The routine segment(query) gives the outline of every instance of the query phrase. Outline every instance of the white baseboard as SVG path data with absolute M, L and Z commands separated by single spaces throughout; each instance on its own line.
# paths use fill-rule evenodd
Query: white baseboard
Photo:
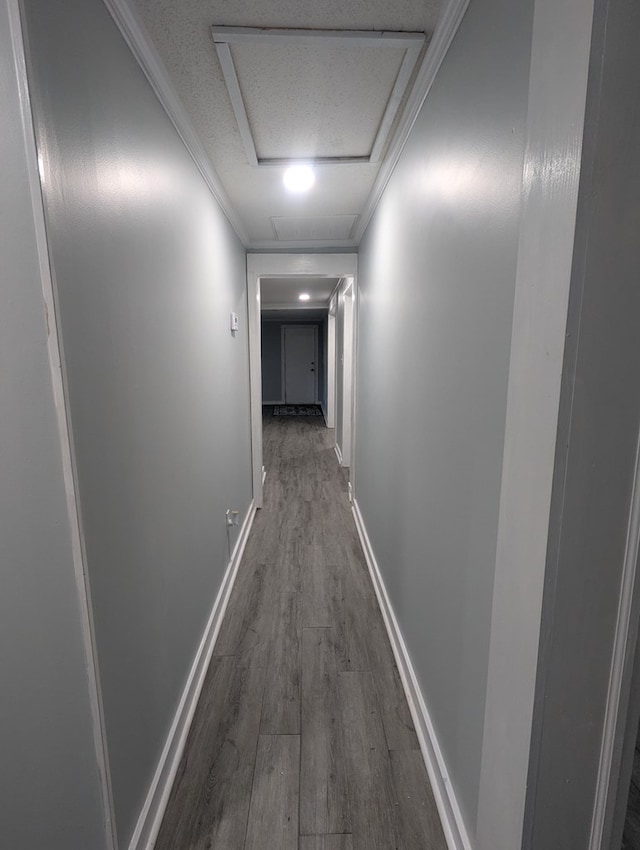
M 153 850 L 172 787 L 185 746 L 189 730 L 201 692 L 214 647 L 226 609 L 256 511 L 253 500 L 245 517 L 220 588 L 212 609 L 199 646 L 194 658 L 188 678 L 145 801 L 129 846 L 129 850 Z
M 343 466 L 343 459 L 341 451 L 337 443 L 336 443 L 334 447 L 335 452 L 340 466 Z
M 449 850 L 474 850 L 471 842 L 453 789 L 449 779 L 446 764 L 409 655 L 378 567 L 357 501 L 355 499 L 352 508 L 357 529 L 394 654 L 415 727 Z
M 263 464 L 262 469 L 262 484 L 264 485 L 267 474 L 267 472 L 265 467 Z

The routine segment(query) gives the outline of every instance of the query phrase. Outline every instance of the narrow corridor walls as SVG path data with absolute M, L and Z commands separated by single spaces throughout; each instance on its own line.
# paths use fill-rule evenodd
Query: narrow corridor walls
M 512 323 L 517 257 L 534 2 L 510 3 L 500 0 L 472 0 L 360 246 L 355 461 L 357 502 L 425 700 L 455 796 L 473 847 L 478 807 Z
M 251 489 L 245 252 L 101 0 L 70 0 L 62 4 L 25 0 L 24 9 L 30 75 L 50 252 L 56 292 L 94 622 L 118 839 L 123 848 L 130 840 L 229 559 L 225 512 L 228 507 L 246 515 L 252 498 Z M 234 337 L 229 330 L 229 311 L 240 314 L 240 330 Z

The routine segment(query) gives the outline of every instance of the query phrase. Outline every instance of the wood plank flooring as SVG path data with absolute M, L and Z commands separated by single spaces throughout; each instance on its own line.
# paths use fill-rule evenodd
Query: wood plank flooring
M 264 420 L 265 504 L 256 516 L 155 847 L 164 850 L 446 850 L 446 844 L 402 688 L 348 504 L 345 472 L 339 468 L 333 449 L 333 435 L 319 417 L 271 417 L 268 410 Z
M 640 729 L 639 727 L 635 747 L 631 782 L 629 792 L 622 844 L 620 850 L 640 850 Z

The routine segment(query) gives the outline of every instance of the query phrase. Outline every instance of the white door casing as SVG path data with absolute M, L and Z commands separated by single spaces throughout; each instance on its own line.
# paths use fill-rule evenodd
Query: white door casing
M 290 275 L 306 275 L 336 277 L 357 274 L 357 255 L 353 253 L 325 254 L 269 254 L 249 253 L 247 257 L 247 283 L 248 305 L 251 423 L 252 468 L 253 494 L 256 507 L 262 507 L 263 502 L 262 487 L 262 406 L 261 361 L 260 295 L 260 277 L 280 277 Z
M 326 424 L 328 428 L 335 428 L 335 413 L 336 401 L 335 397 L 336 389 L 336 313 L 335 302 L 336 296 L 334 295 L 330 305 L 328 319 L 327 344 L 326 369 L 327 369 L 327 408 L 325 412 Z
M 352 459 L 353 382 L 353 372 L 354 360 L 353 356 L 354 342 L 354 292 L 353 279 L 348 279 L 341 291 L 339 296 L 343 301 L 343 350 L 342 363 L 338 365 L 342 370 L 342 399 L 341 410 L 342 420 L 340 453 L 342 465 L 350 468 Z

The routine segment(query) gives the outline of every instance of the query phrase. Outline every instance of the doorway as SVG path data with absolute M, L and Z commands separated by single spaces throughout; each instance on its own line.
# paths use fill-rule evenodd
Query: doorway
M 355 277 L 357 270 L 357 253 L 321 254 L 266 254 L 250 253 L 247 257 L 247 284 L 249 327 L 249 356 L 251 415 L 252 479 L 254 505 L 262 508 L 263 500 L 262 490 L 263 478 L 262 427 L 261 297 L 260 299 L 260 278 L 313 275 L 332 277 Z
M 286 325 L 282 327 L 283 374 L 284 400 L 286 404 L 318 404 L 318 335 L 316 326 L 302 325 Z

